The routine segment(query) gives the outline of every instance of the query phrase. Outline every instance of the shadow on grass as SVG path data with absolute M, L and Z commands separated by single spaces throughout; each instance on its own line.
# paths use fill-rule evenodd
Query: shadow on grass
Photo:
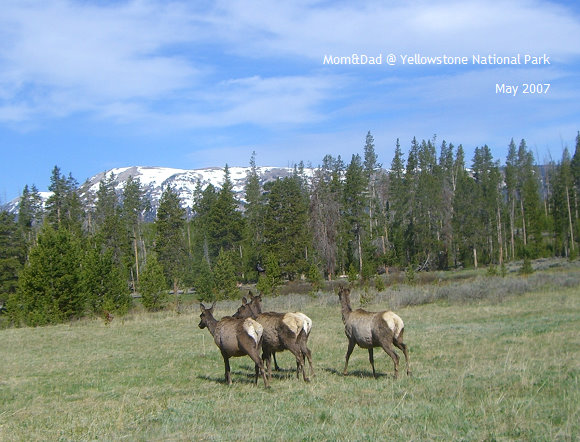
M 332 368 L 325 367 L 327 368 L 323 368 L 323 371 L 342 377 L 350 377 L 369 378 L 373 378 L 372 370 L 357 370 L 347 371 L 346 375 L 342 373 L 343 372 Z M 383 378 L 394 378 L 394 374 L 377 372 L 377 376 L 376 379 Z
M 243 366 L 232 369 L 230 371 L 232 383 L 236 383 L 253 384 L 255 381 L 255 371 L 254 366 L 247 365 L 243 365 Z M 220 384 L 226 384 L 225 377 L 224 368 L 222 364 L 222 369 L 219 375 L 197 375 L 198 379 L 209 381 Z M 259 381 L 262 379 L 259 377 Z
M 253 365 L 246 364 L 236 367 L 236 369 L 231 368 L 230 375 L 231 373 L 232 383 L 236 383 L 253 384 L 255 381 L 255 369 Z M 297 376 L 296 375 L 296 370 L 288 369 L 281 369 L 278 371 L 272 370 L 272 374 L 271 379 L 282 380 Z M 197 375 L 197 378 L 203 380 L 225 385 L 225 376 L 224 371 L 221 371 L 219 375 Z M 262 382 L 260 375 L 257 381 Z

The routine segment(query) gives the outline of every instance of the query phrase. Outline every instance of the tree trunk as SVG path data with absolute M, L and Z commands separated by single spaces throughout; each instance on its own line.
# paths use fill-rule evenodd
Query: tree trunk
M 473 249 L 474 261 L 474 267 L 477 269 L 478 268 L 477 253 L 475 246 Z
M 133 231 L 134 235 L 134 244 L 135 262 L 135 266 L 136 278 L 138 284 L 139 278 L 139 272 L 140 274 L 138 255 L 138 239 L 135 230 Z
M 524 210 L 523 201 L 524 200 L 520 199 L 520 204 L 522 217 L 523 237 L 524 246 L 527 246 L 527 239 L 526 228 L 525 215 Z
M 499 206 L 498 204 L 497 211 L 497 231 L 498 235 L 499 257 L 499 265 L 501 266 L 503 262 L 503 242 L 502 238 L 501 219 L 501 215 Z
M 179 300 L 178 287 L 178 282 L 177 278 L 174 278 L 173 283 L 173 287 L 175 299 L 175 309 L 179 314 L 180 308 Z
M 512 199 L 512 205 L 510 213 L 510 221 L 511 247 L 511 260 L 515 259 L 515 246 L 514 231 L 515 205 L 515 199 Z
M 362 278 L 363 261 L 362 256 L 362 247 L 361 242 L 360 231 L 357 235 L 358 239 L 358 243 L 359 261 L 359 271 Z
M 570 248 L 573 253 L 575 249 L 574 238 L 573 226 L 571 212 L 570 201 L 568 187 L 567 185 L 566 188 L 567 206 L 568 210 L 569 224 L 571 243 Z

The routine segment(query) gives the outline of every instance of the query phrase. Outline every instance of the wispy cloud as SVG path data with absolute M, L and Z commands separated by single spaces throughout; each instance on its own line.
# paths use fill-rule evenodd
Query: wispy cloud
M 529 0 L 516 0 L 491 2 L 480 0 L 457 1 L 451 0 L 436 2 L 425 0 L 399 2 L 395 1 L 333 2 L 305 1 L 271 5 L 257 0 L 218 1 L 219 16 L 215 18 L 215 23 L 228 28 L 228 33 L 220 36 L 228 39 L 232 48 L 247 56 L 291 54 L 318 59 L 325 53 L 346 54 L 353 52 L 421 51 L 428 54 L 444 50 L 453 53 L 480 51 L 512 52 L 516 49 L 523 51 L 546 51 L 563 56 L 580 54 L 580 24 L 578 16 L 568 9 L 552 3 Z M 243 37 L 248 35 L 252 38 L 248 43 Z
M 580 19 L 576 13 L 553 3 L 530 0 L 498 1 L 393 1 L 333 2 L 307 1 L 272 3 L 250 0 L 223 0 L 212 2 L 141 0 L 108 3 L 65 0 L 7 0 L 0 11 L 0 124 L 29 123 L 80 114 L 124 124 L 134 123 L 173 128 L 226 127 L 238 125 L 307 125 L 336 117 L 393 95 L 377 86 L 376 78 L 363 69 L 347 72 L 322 66 L 323 54 L 347 55 L 351 53 L 409 53 L 465 55 L 476 53 L 548 52 L 556 63 L 580 56 Z M 474 79 L 489 82 L 496 74 L 485 68 L 474 74 L 459 71 L 443 74 L 425 70 L 404 71 L 400 68 L 384 73 L 384 79 L 396 81 L 398 91 L 394 95 L 412 101 L 448 101 L 459 93 L 463 98 L 482 97 L 475 88 L 456 87 Z M 443 95 L 439 88 L 453 82 L 457 84 Z M 394 108 L 387 100 L 373 108 Z

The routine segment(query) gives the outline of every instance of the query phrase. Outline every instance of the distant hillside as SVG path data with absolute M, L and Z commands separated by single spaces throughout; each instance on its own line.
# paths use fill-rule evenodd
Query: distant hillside
M 160 167 L 136 166 L 117 168 L 104 172 L 99 173 L 88 179 L 80 186 L 81 196 L 85 199 L 95 199 L 88 197 L 96 195 L 101 180 L 113 174 L 115 187 L 120 193 L 129 177 L 140 180 L 146 197 L 150 200 L 152 207 L 156 208 L 163 191 L 169 186 L 175 188 L 180 196 L 184 207 L 191 209 L 193 202 L 193 194 L 199 181 L 204 189 L 209 183 L 218 188 L 222 186 L 224 178 L 224 169 L 216 167 L 190 170 Z M 240 201 L 244 201 L 244 188 L 250 167 L 230 167 L 230 178 L 233 184 L 233 190 Z M 293 173 L 294 168 L 271 167 L 264 166 L 256 168 L 262 185 L 269 181 L 289 176 Z M 13 213 L 17 213 L 19 197 L 6 204 L 4 208 Z M 49 192 L 40 192 L 45 201 L 52 194 Z M 312 173 L 312 169 L 306 169 L 307 176 Z

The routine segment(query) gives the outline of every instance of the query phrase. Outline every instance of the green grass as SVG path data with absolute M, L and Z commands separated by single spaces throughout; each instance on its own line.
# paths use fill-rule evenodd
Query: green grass
M 0 440 L 186 440 L 190 439 L 359 440 L 578 440 L 580 436 L 580 291 L 577 285 L 560 288 L 555 283 L 541 284 L 532 290 L 468 301 L 460 297 L 440 299 L 435 303 L 396 308 L 406 325 L 405 340 L 410 348 L 412 378 L 404 375 L 404 358 L 399 380 L 392 379 L 393 363 L 383 351 L 375 350 L 376 367 L 381 376 L 376 381 L 372 376 L 367 352 L 357 347 L 350 360 L 348 376 L 341 375 L 347 345 L 336 296 L 328 294 L 317 297 L 293 296 L 263 300 L 265 310 L 301 309 L 315 321 L 310 340 L 317 375 L 310 384 L 296 380 L 293 359 L 287 351 L 277 358 L 284 371 L 274 374 L 271 390 L 253 386 L 253 365 L 248 357 L 232 359 L 233 386 L 223 384 L 223 361 L 208 331 L 198 329 L 199 310 L 193 306 L 180 316 L 172 313 L 136 314 L 126 318 L 116 318 L 107 326 L 100 319 L 44 328 L 5 329 L 0 331 Z M 385 309 L 395 294 L 380 294 L 368 310 Z M 233 302 L 218 303 L 216 316 L 232 313 Z M 520 287 L 516 276 L 505 278 L 506 287 Z M 579 270 L 568 269 L 554 279 L 572 275 Z M 470 291 L 466 284 L 451 289 Z

